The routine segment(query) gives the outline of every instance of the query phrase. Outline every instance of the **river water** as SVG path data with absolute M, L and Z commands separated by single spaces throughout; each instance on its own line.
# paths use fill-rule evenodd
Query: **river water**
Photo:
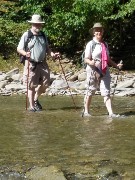
M 45 166 L 54 165 L 58 167 L 63 171 L 66 178 L 70 180 L 93 180 L 100 179 L 105 180 L 109 179 L 120 180 L 135 180 L 135 109 L 135 97 L 114 97 L 113 102 L 113 106 L 114 112 L 123 115 L 121 118 L 112 119 L 108 118 L 105 106 L 104 106 L 102 97 L 98 96 L 94 96 L 91 108 L 92 117 L 88 118 L 83 118 L 80 116 L 83 104 L 83 97 L 79 96 L 74 97 L 78 111 L 75 110 L 72 98 L 63 96 L 59 97 L 48 97 L 42 96 L 40 100 L 44 108 L 42 112 L 36 112 L 34 113 L 25 111 L 25 97 L 23 96 L 0 97 L 1 106 L 0 107 L 0 168 L 1 172 L 0 179 L 3 173 L 8 173 L 4 176 L 8 176 L 11 172 L 19 173 L 25 174 L 26 171 L 35 166 Z M 20 180 L 25 178 L 20 175 Z

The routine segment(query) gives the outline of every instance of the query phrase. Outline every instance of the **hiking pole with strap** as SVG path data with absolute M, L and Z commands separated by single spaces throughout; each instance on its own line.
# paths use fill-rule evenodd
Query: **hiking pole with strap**
M 120 69 L 118 69 L 116 79 L 114 85 L 114 89 L 112 95 L 112 101 L 116 90 L 118 80 L 119 72 L 120 74 Z M 119 63 L 119 64 L 123 64 L 123 63 L 122 59 Z
M 30 57 L 27 58 L 28 64 L 27 69 L 28 67 L 27 72 L 27 84 L 26 97 L 26 111 L 28 108 L 28 91 L 29 87 L 28 89 L 29 83 L 29 71 L 30 61 Z
M 61 67 L 62 72 L 66 81 L 68 87 L 72 100 L 75 107 L 76 112 L 77 110 L 77 108 L 72 94 L 70 89 L 69 84 L 66 77 L 65 73 L 60 60 L 60 57 L 58 57 L 59 63 Z

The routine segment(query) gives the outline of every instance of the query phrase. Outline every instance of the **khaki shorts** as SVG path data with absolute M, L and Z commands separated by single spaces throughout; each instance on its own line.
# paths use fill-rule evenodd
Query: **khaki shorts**
M 39 85 L 43 86 L 45 90 L 50 84 L 50 71 L 48 66 L 46 62 L 44 62 L 36 64 L 36 66 L 32 64 L 34 63 L 29 62 L 29 76 L 28 73 L 28 61 L 25 61 L 25 63 L 23 75 L 23 84 L 27 85 L 26 84 L 28 79 L 29 87 L 30 88 L 35 88 Z
M 111 77 L 109 71 L 110 70 L 107 70 L 106 75 L 103 76 L 103 78 L 101 78 L 100 82 L 97 80 L 96 75 L 94 70 L 90 69 L 85 71 L 87 72 L 86 86 L 86 93 L 88 96 L 93 95 L 94 95 L 97 89 L 100 88 L 101 95 L 104 96 L 109 96 L 110 94 L 110 87 Z

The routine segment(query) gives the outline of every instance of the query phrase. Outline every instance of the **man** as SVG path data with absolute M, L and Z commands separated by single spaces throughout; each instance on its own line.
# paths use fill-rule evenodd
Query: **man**
M 24 84 L 28 83 L 28 92 L 29 106 L 29 110 L 33 112 L 42 110 L 42 107 L 38 100 L 38 98 L 41 94 L 45 92 L 47 87 L 50 85 L 50 73 L 46 60 L 46 54 L 50 55 L 53 58 L 57 58 L 59 55 L 59 53 L 53 53 L 49 47 L 48 42 L 46 37 L 41 30 L 43 25 L 46 22 L 42 21 L 42 20 L 40 15 L 34 14 L 29 22 L 32 26 L 30 30 L 33 35 L 28 42 L 28 31 L 23 34 L 18 45 L 17 50 L 18 53 L 26 57 L 25 64 L 24 62 L 23 82 Z M 26 42 L 27 44 L 27 49 L 26 46 Z

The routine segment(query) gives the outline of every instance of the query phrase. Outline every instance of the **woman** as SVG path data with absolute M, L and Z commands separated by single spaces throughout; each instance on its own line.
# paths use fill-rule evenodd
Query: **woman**
M 86 44 L 85 55 L 85 62 L 87 65 L 86 69 L 87 75 L 87 87 L 86 94 L 84 98 L 84 110 L 82 116 L 91 116 L 89 112 L 89 108 L 91 103 L 92 96 L 96 93 L 95 92 L 99 86 L 100 87 L 100 91 L 102 96 L 104 97 L 104 102 L 106 106 L 109 116 L 110 117 L 118 117 L 119 115 L 114 114 L 112 108 L 110 94 L 110 86 L 111 78 L 109 70 L 108 65 L 110 65 L 118 69 L 122 68 L 122 64 L 117 64 L 110 59 L 109 54 L 108 47 L 106 43 L 102 41 L 104 30 L 104 29 L 101 23 L 95 23 L 92 29 L 93 35 L 93 40 L 89 41 L 87 45 Z

